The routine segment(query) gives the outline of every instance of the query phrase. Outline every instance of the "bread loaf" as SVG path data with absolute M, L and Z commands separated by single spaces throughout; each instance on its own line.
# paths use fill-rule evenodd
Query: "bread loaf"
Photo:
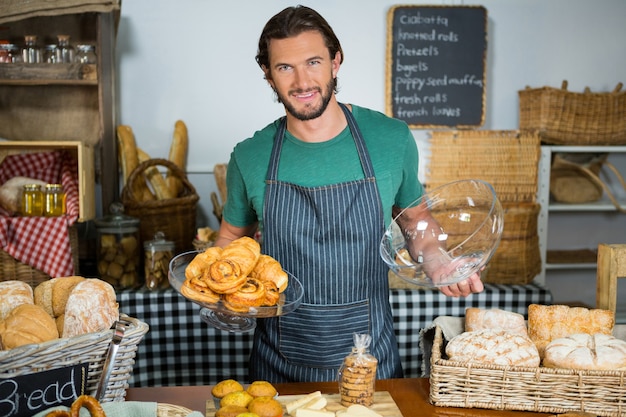
M 465 320 L 465 331 L 469 332 L 483 329 L 504 330 L 524 336 L 528 336 L 527 326 L 523 315 L 513 312 L 497 309 L 484 309 L 471 307 L 466 309 Z
M 599 333 L 611 336 L 615 321 L 615 317 L 613 312 L 609 310 L 593 309 L 589 309 L 581 307 L 571 307 L 564 305 L 545 305 L 531 304 L 528 308 L 528 326 L 529 336 L 533 341 L 537 347 L 542 358 L 546 346 L 553 340 L 578 333 L 593 334 Z
M 67 301 L 65 312 L 62 337 L 72 337 L 78 335 L 106 330 L 110 328 L 119 317 L 118 305 L 115 292 L 112 286 L 104 281 L 97 279 L 85 279 L 74 287 Z
M 484 329 L 476 331 L 461 333 L 450 340 L 446 347 L 446 353 L 451 361 L 456 361 L 466 363 L 481 363 L 498 365 L 536 367 L 540 364 L 539 354 L 534 344 L 529 338 L 503 330 Z
M 22 281 L 14 280 L 0 282 L 0 321 L 5 319 L 14 308 L 23 304 L 33 304 L 34 300 L 32 287 L 28 284 Z
M 612 336 L 598 333 L 593 335 L 585 334 L 573 334 L 566 337 L 553 340 L 546 347 L 543 365 L 547 367 L 576 369 L 597 370 L 626 370 L 626 341 L 621 340 Z
M 4 349 L 11 349 L 29 344 L 40 343 L 55 339 L 59 337 L 55 321 L 44 309 L 39 306 L 32 304 L 23 304 L 14 308 L 0 324 L 0 336 L 1 344 Z
M 176 122 L 168 159 L 185 172 L 188 146 L 188 131 L 186 125 L 181 119 Z M 182 181 L 168 169 L 166 179 L 167 184 L 174 197 L 178 196 L 182 188 Z
M 21 210 L 21 201 L 23 189 L 23 186 L 29 184 L 36 184 L 43 186 L 47 183 L 36 179 L 21 176 L 17 176 L 10 179 L 0 186 L 0 206 L 4 208 L 9 214 L 19 213 Z

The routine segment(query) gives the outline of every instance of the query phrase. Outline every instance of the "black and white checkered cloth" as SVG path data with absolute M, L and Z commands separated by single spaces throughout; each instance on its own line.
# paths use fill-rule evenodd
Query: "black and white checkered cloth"
M 242 381 L 248 381 L 247 369 L 248 359 L 252 345 L 252 332 L 234 333 L 218 330 L 204 323 L 199 316 L 200 307 L 182 297 L 174 289 L 156 291 L 138 290 L 122 290 L 117 292 L 120 311 L 149 324 L 150 328 L 138 347 L 133 376 L 129 382 L 133 387 L 189 385 L 212 385 L 223 379 L 231 378 Z M 484 292 L 464 298 L 449 298 L 437 291 L 420 289 L 391 289 L 390 300 L 394 316 L 394 324 L 404 371 L 406 377 L 420 377 L 422 357 L 419 346 L 420 330 L 429 326 L 437 316 L 464 316 L 466 307 L 497 308 L 517 312 L 526 316 L 528 304 L 551 304 L 552 298 L 550 291 L 539 285 L 502 285 L 486 284 Z

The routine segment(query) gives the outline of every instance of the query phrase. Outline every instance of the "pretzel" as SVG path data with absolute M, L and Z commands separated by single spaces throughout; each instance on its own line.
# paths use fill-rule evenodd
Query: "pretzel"
M 79 417 L 80 411 L 83 407 L 87 409 L 92 417 L 107 417 L 101 405 L 97 399 L 91 396 L 87 395 L 81 395 L 73 402 L 69 411 L 59 410 L 55 410 L 51 412 L 47 413 L 45 417 Z

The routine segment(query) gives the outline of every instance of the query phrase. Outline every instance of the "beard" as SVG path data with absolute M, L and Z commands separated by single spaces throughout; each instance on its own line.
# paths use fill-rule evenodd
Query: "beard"
M 318 87 L 307 90 L 298 89 L 289 91 L 288 97 L 283 96 L 280 92 L 275 91 L 279 101 L 284 105 L 287 112 L 288 112 L 297 119 L 301 121 L 313 120 L 321 116 L 326 109 L 332 97 L 334 89 L 335 82 L 332 78 L 326 86 L 325 91 Z M 321 102 L 316 106 L 312 104 L 306 104 L 303 110 L 299 111 L 289 102 L 288 98 L 294 94 L 303 94 L 309 91 L 316 91 L 320 94 Z

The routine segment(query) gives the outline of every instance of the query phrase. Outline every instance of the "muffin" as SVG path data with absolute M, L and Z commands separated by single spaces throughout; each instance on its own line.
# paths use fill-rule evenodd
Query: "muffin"
M 273 397 L 278 393 L 273 385 L 266 381 L 254 381 L 248 386 L 247 391 L 249 393 L 254 397 Z
M 220 399 L 227 395 L 229 393 L 239 391 L 243 391 L 244 389 L 240 383 L 233 379 L 227 379 L 220 382 L 214 386 L 211 392 L 214 397 Z
M 237 417 L 243 414 L 248 412 L 248 409 L 245 407 L 234 405 L 229 405 L 219 408 L 215 413 L 215 417 Z
M 236 392 L 231 392 L 225 395 L 220 401 L 220 408 L 229 405 L 235 405 L 245 407 L 247 407 L 249 403 L 254 399 L 250 394 L 245 391 L 234 391 Z
M 271 397 L 255 397 L 248 405 L 248 410 L 253 413 L 256 414 L 260 417 L 283 417 L 283 409 L 281 404 L 275 399 Z

